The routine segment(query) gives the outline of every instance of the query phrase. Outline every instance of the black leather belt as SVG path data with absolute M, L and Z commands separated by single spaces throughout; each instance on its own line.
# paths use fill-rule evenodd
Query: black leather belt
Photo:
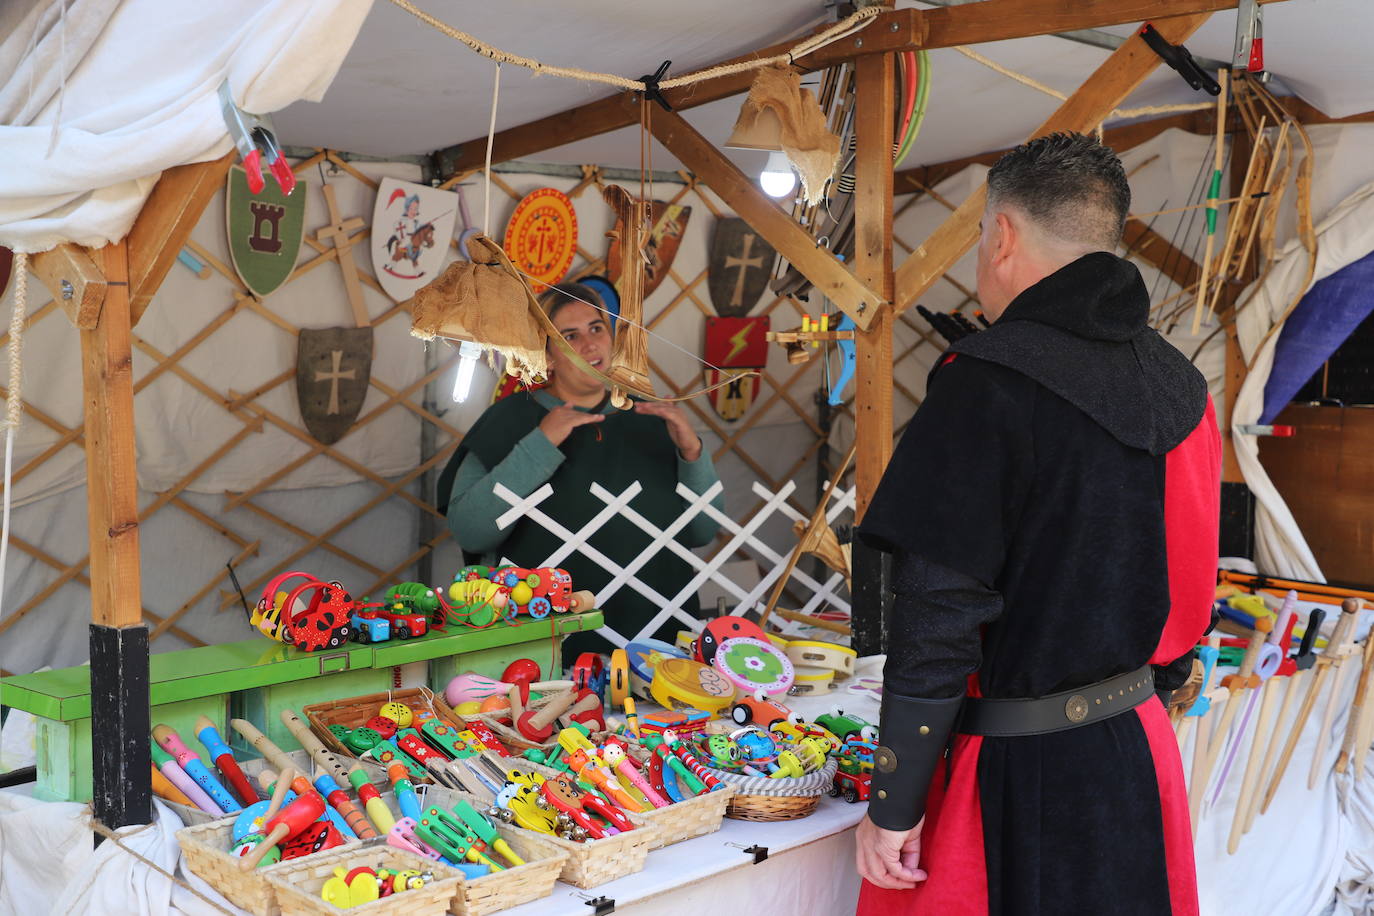
M 1016 699 L 966 698 L 956 729 L 956 733 L 996 737 L 1015 737 L 1049 733 L 1079 727 L 1110 718 L 1135 708 L 1154 695 L 1152 667 L 1147 664 L 1141 669 L 1080 688 L 1038 698 Z

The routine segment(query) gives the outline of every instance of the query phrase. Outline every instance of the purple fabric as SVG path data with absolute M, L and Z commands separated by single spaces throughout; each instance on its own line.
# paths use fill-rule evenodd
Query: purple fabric
M 1285 323 L 1276 346 L 1273 368 L 1265 387 L 1264 408 L 1259 423 L 1270 424 L 1303 386 L 1374 309 L 1374 251 L 1314 284 Z

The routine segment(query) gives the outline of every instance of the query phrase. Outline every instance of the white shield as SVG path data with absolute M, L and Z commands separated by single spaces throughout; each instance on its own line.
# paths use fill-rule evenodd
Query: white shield
M 386 293 L 399 303 L 409 299 L 416 290 L 433 280 L 445 263 L 456 221 L 459 202 L 457 193 L 432 188 L 388 177 L 381 181 L 374 210 L 371 238 L 371 249 L 375 274 Z

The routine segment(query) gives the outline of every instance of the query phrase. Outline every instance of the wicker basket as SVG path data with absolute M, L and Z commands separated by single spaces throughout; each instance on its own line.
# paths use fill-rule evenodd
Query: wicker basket
M 360 760 L 374 782 L 378 781 L 377 774 L 382 774 L 381 782 L 386 782 L 383 770 L 374 760 L 357 758 L 356 754 L 345 746 L 328 728 L 332 725 L 342 725 L 350 729 L 356 728 L 377 715 L 381 706 L 389 702 L 401 702 L 413 708 L 430 709 L 443 719 L 460 728 L 466 727 L 463 719 L 455 713 L 442 696 L 424 687 L 391 690 L 386 692 L 307 705 L 301 710 L 312 730 L 331 751 L 347 760 Z M 418 781 L 433 781 L 427 775 Z
M 355 839 L 343 846 L 284 862 L 245 871 L 240 866 L 240 859 L 230 853 L 233 818 L 224 817 L 215 821 L 183 828 L 175 833 L 189 870 L 206 881 L 235 905 L 258 916 L 275 916 L 282 912 L 275 889 L 267 879 L 278 871 L 309 863 L 337 853 L 344 854 L 361 846 Z
M 450 911 L 463 879 L 462 873 L 448 866 L 393 847 L 372 844 L 361 848 L 328 851 L 280 867 L 269 878 L 284 916 L 337 916 L 342 913 L 378 916 L 385 914 L 412 916 L 439 916 Z M 347 870 L 363 865 L 394 870 L 413 870 L 432 873 L 435 879 L 419 889 L 406 891 L 344 910 L 324 901 L 319 893 L 337 866 Z
M 550 896 L 569 855 L 550 838 L 499 823 L 496 829 L 526 864 L 462 882 L 454 899 L 451 912 L 459 916 L 486 916 L 531 901 Z
M 727 784 L 724 788 L 664 807 L 632 815 L 632 820 L 642 820 L 658 829 L 658 835 L 653 850 L 719 830 L 728 805 L 736 793 L 735 788 Z M 538 772 L 546 777 L 556 775 L 558 771 L 522 758 L 512 760 L 488 756 L 505 769 L 518 768 L 530 772 Z
M 831 757 L 820 770 L 800 777 L 775 779 L 764 777 L 754 777 L 728 771 L 708 768 L 713 775 L 737 789 L 730 802 L 724 816 L 734 819 L 758 821 L 790 820 L 808 816 L 816 810 L 821 796 L 828 793 L 838 766 L 837 761 Z
M 558 837 L 507 825 L 503 830 L 544 841 L 567 855 L 559 875 L 560 880 L 580 888 L 589 888 L 642 870 L 649 850 L 657 847 L 657 828 L 638 815 L 630 814 L 629 819 L 636 824 L 636 829 L 604 838 L 580 843 Z M 428 789 L 427 802 L 451 808 L 458 799 L 466 799 L 481 810 L 491 805 L 493 800 L 490 795 L 476 796 L 437 787 Z M 501 758 L 505 764 L 511 764 L 513 759 Z M 537 766 L 516 758 L 516 762 Z

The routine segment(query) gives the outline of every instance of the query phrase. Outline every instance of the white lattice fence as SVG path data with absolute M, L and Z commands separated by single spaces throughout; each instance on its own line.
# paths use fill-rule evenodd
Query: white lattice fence
M 662 530 L 629 506 L 643 488 L 636 480 L 617 495 L 594 483 L 591 492 L 605 506 L 575 532 L 538 508 L 555 491 L 548 483 L 524 498 L 498 483 L 493 492 L 512 507 L 496 520 L 502 530 L 526 517 L 563 541 L 562 546 L 538 565 L 557 567 L 577 552 L 613 574 L 610 582 L 596 594 L 598 606 L 606 606 L 621 589 L 631 588 L 663 609 L 637 633 L 623 634 L 606 625 L 600 632 L 617 645 L 647 637 L 671 619 L 690 626 L 698 620 L 682 609 L 684 602 L 710 581 L 736 600 L 735 614 L 761 610 L 787 562 L 787 551 L 780 552 L 759 537 L 759 529 L 775 515 L 802 522 L 807 519 L 787 502 L 797 488 L 790 480 L 775 493 L 756 481 L 751 489 L 762 501 L 749 518 L 740 523 L 710 504 L 723 489 L 720 481 L 700 495 L 680 483 L 677 491 L 686 504 L 682 513 Z M 805 596 L 799 610 L 810 614 L 826 608 L 850 611 L 842 575 L 833 572 L 823 582 L 815 579 L 798 564 L 789 575 L 788 591 Z M 621 566 L 587 542 L 599 529 L 618 515 L 643 531 L 651 539 L 637 557 Z M 663 595 L 635 575 L 660 550 L 669 550 L 695 569 L 695 576 L 674 595 Z M 676 534 L 702 513 L 717 523 L 726 538 L 708 558 L 700 556 L 676 541 Z M 737 583 L 724 574 L 725 565 L 740 558 L 748 558 L 763 573 L 757 582 L 747 587 Z M 852 488 L 827 492 L 827 523 L 854 509 L 856 491 Z

